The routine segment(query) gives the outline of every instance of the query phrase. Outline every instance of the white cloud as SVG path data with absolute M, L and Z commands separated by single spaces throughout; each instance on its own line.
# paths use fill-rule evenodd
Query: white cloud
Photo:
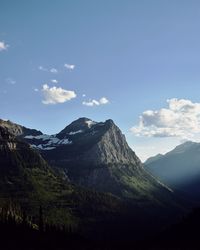
M 105 104 L 109 103 L 108 99 L 104 97 L 102 97 L 101 99 L 100 97 L 99 103 L 101 104 Z
M 35 88 L 34 91 L 37 92 L 40 90 L 37 88 Z
M 82 94 L 82 97 L 86 97 L 86 94 Z
M 150 110 L 144 111 L 140 117 L 139 124 L 131 128 L 131 131 L 137 136 L 160 137 L 178 137 L 188 139 L 193 139 L 194 135 L 200 133 L 200 103 L 193 103 L 192 101 L 184 99 L 178 99 L 175 98 L 167 100 L 168 106 L 167 108 L 163 108 L 159 110 L 154 110 L 156 111 Z
M 51 79 L 51 82 L 54 83 L 58 83 L 58 80 L 54 79 Z
M 51 71 L 49 72 L 54 73 L 58 73 L 58 70 L 54 68 L 53 68 L 49 70 Z
M 65 62 L 64 67 L 70 70 L 73 70 L 75 67 L 76 66 L 72 64 L 68 64 L 66 63 Z
M 99 102 L 93 99 L 94 100 L 87 101 L 83 101 L 82 104 L 86 106 L 96 106 L 94 105 L 98 106 L 99 104 Z
M 55 87 L 55 86 L 50 88 L 47 84 L 44 84 L 42 90 L 44 98 L 45 99 L 41 102 L 44 104 L 52 104 L 63 103 L 72 99 L 76 97 L 76 93 L 73 91 L 66 90 L 61 88 L 62 87 Z
M 83 101 L 82 104 L 86 106 L 91 106 L 89 107 L 95 106 L 104 105 L 109 103 L 108 99 L 105 97 L 103 97 L 98 100 L 93 99 L 88 101 Z
M 53 73 L 58 73 L 58 70 L 55 68 L 53 68 L 49 69 L 42 66 L 39 66 L 38 69 L 42 71 Z
M 10 46 L 3 41 L 0 41 L 0 51 L 7 50 L 7 48 Z

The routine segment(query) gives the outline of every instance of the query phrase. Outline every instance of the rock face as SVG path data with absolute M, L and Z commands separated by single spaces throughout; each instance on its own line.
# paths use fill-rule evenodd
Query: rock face
M 10 129 L 6 126 L 1 126 L 0 124 L 0 171 L 4 171 L 5 173 L 14 170 L 19 173 L 24 171 L 27 169 L 38 168 L 42 170 L 46 170 L 48 165 L 38 152 L 32 149 L 29 144 L 18 139 L 16 137 L 14 134 L 10 133 Z M 1 174 L 0 179 L 2 176 Z
M 38 135 L 42 135 L 42 132 L 34 129 L 30 129 L 20 125 L 14 123 L 8 120 L 9 121 L 7 121 L 0 119 L 0 125 L 2 128 L 6 128 L 9 133 L 16 136 L 20 137 L 21 136 L 23 137 L 29 135 L 37 136 Z
M 48 165 L 38 152 L 30 148 L 30 145 L 17 139 L 14 134 L 9 133 L 10 128 L 6 126 L 0 126 L 0 202 L 3 199 L 10 199 L 19 200 L 23 201 L 27 199 L 29 193 L 36 193 L 37 187 L 33 180 L 33 172 L 37 173 L 42 176 L 50 171 Z M 14 130 L 15 132 L 20 130 Z
M 112 120 L 107 120 L 104 124 L 103 122 L 97 123 L 85 118 L 81 118 L 71 124 L 58 134 L 56 136 L 62 139 L 66 138 L 73 143 L 72 145 L 68 145 L 69 151 L 72 152 L 75 150 L 77 151 L 77 155 L 75 161 L 78 157 L 84 164 L 98 166 L 102 164 L 122 164 L 120 165 L 136 164 L 134 165 L 140 164 L 140 160 L 135 154 L 129 147 L 125 139 L 125 137 L 114 123 Z M 73 160 L 70 155 L 66 154 L 63 160 Z M 91 125 L 85 127 L 85 124 L 89 124 Z
M 53 166 L 63 170 L 68 177 L 72 182 L 81 186 L 105 192 L 109 192 L 118 196 L 132 198 L 142 201 L 156 199 L 164 193 L 168 195 L 170 191 L 144 170 L 140 160 L 128 145 L 124 136 L 111 119 L 104 122 L 95 122 L 87 118 L 80 118 L 72 123 L 54 137 L 57 138 L 61 141 L 66 140 L 71 143 L 53 145 L 53 150 L 42 150 L 40 151 L 44 158 Z

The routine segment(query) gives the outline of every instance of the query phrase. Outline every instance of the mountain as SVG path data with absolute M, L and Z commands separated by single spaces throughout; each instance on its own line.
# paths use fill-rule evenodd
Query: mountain
M 39 207 L 42 206 L 44 212 L 45 220 L 48 224 L 63 225 L 69 226 L 72 228 L 77 228 L 77 227 L 85 233 L 89 230 L 95 230 L 96 224 L 112 220 L 120 215 L 123 217 L 127 212 L 127 208 L 119 199 L 111 195 L 97 192 L 77 187 L 69 183 L 60 175 L 56 174 L 48 164 L 42 157 L 37 150 L 31 148 L 29 144 L 15 137 L 15 135 L 10 133 L 10 127 L 4 126 L 0 126 L 0 209 L 11 202 L 19 205 L 29 216 L 37 218 L 38 216 Z
M 139 159 L 128 145 L 124 136 L 111 119 L 104 122 L 95 122 L 86 118 L 80 118 L 64 128 L 61 132 L 55 135 L 45 135 L 38 131 L 26 128 L 8 121 L 1 122 L 0 127 L 0 208 L 6 203 L 11 201 L 20 205 L 30 217 L 38 218 L 38 207 L 42 206 L 46 222 L 55 225 L 65 225 L 88 237 L 105 237 L 109 239 L 133 239 L 143 238 L 158 230 L 164 223 L 170 223 L 178 214 L 183 212 L 172 191 L 158 181 L 145 171 Z M 155 214 L 158 219 L 154 222 Z
M 8 120 L 7 121 L 5 120 L 0 119 L 0 125 L 2 128 L 6 128 L 10 134 L 11 133 L 13 135 L 20 137 L 22 137 L 30 135 L 37 136 L 42 135 L 42 132 L 35 129 L 33 129 L 27 128 L 18 124 L 12 122 Z
M 37 149 L 49 164 L 60 171 L 73 183 L 80 186 L 103 192 L 111 193 L 119 197 L 130 198 L 141 204 L 156 202 L 161 202 L 158 200 L 164 200 L 163 197 L 167 197 L 171 195 L 171 191 L 166 187 L 145 171 L 140 160 L 128 145 L 124 136 L 120 130 L 111 119 L 104 122 L 96 122 L 86 118 L 79 118 L 66 127 L 56 135 L 30 135 L 25 134 L 23 138 L 33 148 Z
M 158 178 L 167 185 L 176 190 L 181 192 L 186 195 L 200 200 L 200 143 L 190 142 L 192 141 L 187 141 L 166 154 L 155 158 L 152 157 L 151 159 L 146 161 L 144 165 L 147 170 L 152 174 Z
M 158 159 L 162 158 L 163 155 L 162 154 L 158 154 L 152 157 L 150 157 L 145 161 L 145 165 L 147 165 L 153 162 L 158 160 Z

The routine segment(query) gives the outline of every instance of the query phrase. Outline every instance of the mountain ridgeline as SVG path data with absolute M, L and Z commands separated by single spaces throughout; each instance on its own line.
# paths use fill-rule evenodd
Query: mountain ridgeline
M 34 148 L 37 149 L 45 160 L 53 167 L 63 173 L 70 182 L 80 186 L 98 191 L 110 193 L 120 197 L 135 199 L 138 203 L 159 202 L 165 197 L 170 196 L 170 190 L 159 182 L 144 170 L 140 160 L 128 145 L 124 136 L 111 119 L 104 122 L 95 122 L 86 118 L 80 118 L 69 125 L 56 135 L 37 135 L 27 134 L 22 138 Z
M 145 168 L 152 174 L 171 187 L 175 190 L 181 193 L 191 199 L 194 199 L 200 202 L 200 143 L 190 142 L 192 141 L 188 141 L 176 147 L 176 148 L 169 152 L 164 155 L 159 155 L 155 157 L 152 157 L 145 162 Z

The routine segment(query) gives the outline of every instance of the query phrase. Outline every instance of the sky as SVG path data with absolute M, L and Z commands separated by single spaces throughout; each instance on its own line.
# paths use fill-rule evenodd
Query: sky
M 165 153 L 184 141 L 189 140 L 199 141 L 200 135 L 200 2 L 196 0 L 85 0 L 29 0 L 0 0 L 0 118 L 7 119 L 31 128 L 36 128 L 47 134 L 55 134 L 78 117 L 87 117 L 96 121 L 104 121 L 112 118 L 125 135 L 130 146 L 143 161 L 149 157 L 158 153 Z

